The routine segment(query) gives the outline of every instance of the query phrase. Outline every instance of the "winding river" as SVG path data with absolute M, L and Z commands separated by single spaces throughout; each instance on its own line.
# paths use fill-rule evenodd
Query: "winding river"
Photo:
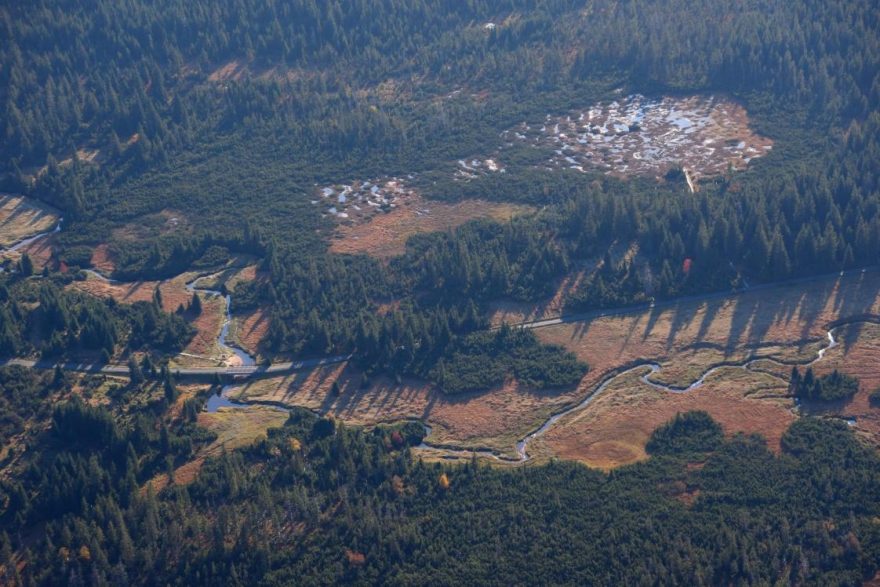
M 743 362 L 719 364 L 708 369 L 695 381 L 686 387 L 679 387 L 660 383 L 650 378 L 661 371 L 661 367 L 657 362 L 647 361 L 611 374 L 580 402 L 552 415 L 539 427 L 516 443 L 516 457 L 507 456 L 486 448 L 464 448 L 448 445 L 424 442 L 416 448 L 437 451 L 445 458 L 456 458 L 477 456 L 513 464 L 520 464 L 529 461 L 528 446 L 534 440 L 542 436 L 562 418 L 585 409 L 611 385 L 619 378 L 637 371 L 648 370 L 639 380 L 654 388 L 671 393 L 687 393 L 700 388 L 709 376 L 722 369 L 729 368 L 748 369 L 758 361 L 770 361 L 779 364 L 809 366 L 823 359 L 827 351 L 839 345 L 834 333 L 838 326 L 834 326 L 826 332 L 828 342 L 817 353 L 815 358 L 806 362 L 783 362 L 767 357 L 754 357 Z M 231 296 L 220 291 L 197 286 L 200 280 L 216 276 L 219 272 L 200 275 L 186 284 L 186 291 L 200 292 L 209 297 L 222 296 L 226 305 L 225 318 L 217 343 L 221 349 L 236 356 L 242 367 L 255 365 L 255 358 L 227 340 L 231 319 Z M 228 398 L 232 387 L 228 385 L 222 388 L 220 393 L 212 396 L 207 403 L 206 410 L 215 413 L 220 407 L 245 408 L 257 405 L 267 405 L 256 402 L 238 402 Z M 35 235 L 13 245 L 8 249 L 16 251 L 38 240 L 61 230 L 63 218 L 53 230 Z M 89 268 L 86 273 L 109 283 L 121 283 Z M 873 322 L 870 320 L 852 320 L 850 324 Z M 431 426 L 424 424 L 427 438 L 431 432 Z M 288 411 L 284 406 L 268 405 L 273 408 Z M 855 422 L 846 420 L 851 425 Z
M 755 357 L 739 363 L 728 363 L 714 366 L 708 369 L 695 381 L 686 387 L 679 387 L 663 384 L 650 378 L 661 371 L 661 366 L 655 362 L 647 361 L 611 374 L 580 402 L 552 415 L 538 428 L 524 437 L 516 443 L 516 457 L 510 457 L 488 448 L 465 448 L 424 441 L 416 448 L 435 451 L 443 458 L 470 458 L 474 456 L 492 459 L 498 462 L 513 464 L 523 464 L 531 459 L 527 449 L 532 441 L 542 436 L 562 418 L 585 409 L 610 386 L 619 378 L 635 372 L 649 370 L 639 378 L 644 383 L 660 390 L 671 393 L 685 393 L 693 391 L 701 387 L 709 376 L 722 369 L 729 368 L 748 369 L 758 361 L 769 361 L 783 365 L 791 365 L 810 366 L 823 359 L 827 351 L 839 345 L 834 333 L 839 326 L 834 326 L 826 332 L 827 342 L 812 360 L 803 362 L 783 362 L 767 357 Z M 227 398 L 231 386 L 225 386 L 220 395 L 214 396 L 208 402 L 208 412 L 214 412 L 220 407 L 245 408 L 261 403 L 237 402 Z M 432 432 L 430 425 L 424 424 L 427 438 Z M 870 320 L 855 320 L 846 324 L 873 322 Z M 272 405 L 276 409 L 290 410 L 280 406 Z M 849 425 L 855 424 L 854 420 L 846 420 Z
M 198 287 L 197 285 L 200 280 L 215 276 L 219 273 L 213 273 L 199 276 L 187 283 L 185 287 L 188 292 L 200 292 L 210 297 L 223 297 L 225 304 L 225 317 L 217 343 L 219 347 L 225 351 L 230 353 L 237 357 L 239 365 L 244 366 L 252 366 L 256 364 L 255 358 L 239 347 L 227 341 L 228 333 L 232 320 L 232 302 L 230 293 L 225 294 L 218 290 Z
M 37 234 L 24 239 L 8 247 L 7 250 L 12 251 L 17 251 L 43 238 L 60 231 L 62 227 L 63 218 L 59 218 L 59 219 L 53 230 L 40 233 Z
M 231 305 L 231 296 L 220 291 L 207 288 L 198 287 L 199 280 L 219 275 L 219 271 L 200 275 L 185 285 L 186 290 L 190 292 L 198 291 L 209 297 L 223 296 L 225 303 L 225 317 L 217 343 L 219 348 L 225 352 L 237 357 L 237 364 L 243 366 L 252 366 L 256 364 L 254 357 L 227 340 L 232 320 Z M 24 239 L 6 248 L 9 251 L 17 251 L 47 236 L 60 232 L 62 228 L 63 218 L 59 219 L 53 230 L 40 233 Z M 85 269 L 84 273 L 109 284 L 117 284 L 126 283 L 109 277 L 93 269 Z

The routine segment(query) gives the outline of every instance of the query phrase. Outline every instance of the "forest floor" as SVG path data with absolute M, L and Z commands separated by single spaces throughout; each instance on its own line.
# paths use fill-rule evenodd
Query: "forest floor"
M 8 194 L 0 194 L 0 248 L 9 247 L 23 240 L 41 233 L 50 231 L 57 225 L 59 218 L 58 212 L 49 207 L 34 200 L 23 196 Z

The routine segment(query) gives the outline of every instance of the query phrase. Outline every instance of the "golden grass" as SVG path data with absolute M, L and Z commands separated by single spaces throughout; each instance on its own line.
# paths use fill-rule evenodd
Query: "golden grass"
M 786 382 L 768 374 L 752 372 L 742 368 L 728 367 L 711 374 L 700 388 L 684 393 L 671 393 L 646 384 L 641 379 L 648 369 L 627 374 L 614 381 L 584 409 L 562 419 L 542 437 L 529 446 L 531 455 L 555 456 L 580 461 L 597 468 L 608 469 L 648 458 L 644 447 L 653 431 L 678 413 L 693 410 L 704 410 L 720 423 L 727 434 L 739 432 L 760 434 L 766 438 L 770 447 L 778 451 L 781 436 L 795 418 L 792 399 L 784 397 L 787 387 Z
M 241 348 L 253 355 L 258 355 L 261 344 L 267 335 L 271 319 L 268 310 L 257 308 L 234 314 L 229 334 L 231 339 Z
M 90 261 L 91 264 L 94 269 L 104 275 L 110 275 L 116 269 L 115 261 L 110 253 L 109 246 L 107 243 L 103 243 L 94 248 Z
M 433 428 L 429 442 L 466 448 L 489 448 L 514 457 L 516 441 L 543 423 L 550 415 L 580 401 L 611 373 L 629 365 L 653 359 L 663 368 L 651 380 L 679 386 L 689 385 L 713 365 L 759 356 L 787 362 L 810 360 L 825 343 L 825 324 L 840 317 L 880 312 L 880 276 L 870 273 L 796 286 L 787 286 L 702 302 L 685 302 L 669 308 L 536 329 L 536 334 L 545 342 L 564 345 L 593 367 L 576 389 L 540 392 L 522 387 L 514 381 L 484 393 L 447 396 L 428 383 L 404 378 L 399 384 L 385 377 L 376 377 L 366 389 L 360 388 L 362 374 L 351 366 L 335 365 L 285 377 L 248 382 L 232 393 L 240 399 L 266 401 L 328 413 L 352 424 L 365 425 L 404 419 L 420 419 Z M 620 378 L 593 405 L 557 423 L 545 437 L 530 444 L 529 453 L 540 460 L 556 455 L 608 468 L 645 458 L 644 446 L 652 430 L 681 410 L 704 409 L 714 416 L 729 434 L 739 431 L 761 433 L 776 450 L 782 433 L 794 417 L 792 400 L 784 398 L 789 367 L 766 359 L 755 364 L 750 371 L 734 367 L 718 371 L 696 392 L 675 395 L 640 383 L 637 376 Z M 880 365 L 867 356 L 874 350 L 863 341 L 862 346 L 851 345 L 859 361 Z M 857 414 L 867 430 L 872 425 L 864 408 Z M 426 458 L 445 458 L 443 451 L 427 451 Z M 331 393 L 333 382 L 339 382 L 339 395 Z M 828 353 L 829 361 L 840 348 Z
M 374 215 L 368 222 L 360 224 L 344 224 L 338 227 L 330 246 L 330 251 L 335 253 L 368 254 L 382 259 L 404 254 L 406 241 L 410 236 L 420 233 L 448 230 L 475 218 L 489 218 L 501 221 L 507 221 L 514 216 L 534 210 L 529 206 L 491 202 L 480 200 L 468 200 L 452 204 L 425 199 L 414 193 L 391 212 Z
M 535 331 L 544 342 L 564 345 L 594 367 L 579 386 L 583 396 L 592 392 L 601 380 L 622 366 L 648 360 L 658 361 L 663 368 L 651 380 L 685 387 L 712 366 L 725 362 L 741 362 L 752 356 L 766 356 L 782 362 L 810 361 L 826 343 L 826 326 L 837 318 L 880 313 L 880 276 L 869 273 L 820 282 L 775 288 L 707 302 L 686 302 L 667 309 L 544 328 Z M 765 436 L 772 447 L 778 448 L 779 437 L 794 416 L 786 416 L 791 405 L 778 406 L 779 396 L 785 392 L 785 384 L 779 377 L 787 378 L 791 367 L 770 361 L 760 361 L 748 372 L 738 369 L 723 370 L 710 379 L 715 381 L 722 372 L 727 380 L 708 383 L 695 393 L 671 394 L 637 384 L 628 391 L 613 392 L 617 382 L 578 417 L 564 418 L 533 446 L 541 456 L 557 455 L 605 468 L 643 459 L 645 441 L 653 428 L 681 410 L 704 409 L 717 418 L 727 431 L 759 432 Z M 856 368 L 863 373 L 880 360 L 880 350 L 865 341 L 852 345 L 852 366 L 841 364 L 843 370 Z M 876 435 L 874 415 L 867 411 L 867 390 L 852 402 L 849 415 L 856 415 L 865 422 L 858 427 Z M 830 351 L 816 370 L 832 368 L 832 359 L 843 347 Z M 669 396 L 662 402 L 645 400 L 659 393 Z M 863 332 L 873 331 L 873 324 L 859 328 Z M 873 385 L 870 375 L 862 386 Z M 779 387 L 767 387 L 774 380 Z
M 51 231 L 60 219 L 57 211 L 32 199 L 17 195 L 7 194 L 0 194 L 0 248 L 7 247 L 27 238 L 43 232 Z
M 811 407 L 804 410 L 809 413 L 855 419 L 855 430 L 863 434 L 875 443 L 880 444 L 880 407 L 872 406 L 869 401 L 869 395 L 880 386 L 880 324 L 852 324 L 839 328 L 836 332 L 840 345 L 828 351 L 824 359 L 814 365 L 815 372 L 820 375 L 826 374 L 835 369 L 858 378 L 860 385 L 858 393 L 848 401 L 838 402 L 819 408 Z
M 405 377 L 399 384 L 387 377 L 375 377 L 367 389 L 361 387 L 362 373 L 350 366 L 339 364 L 285 377 L 250 381 L 229 393 L 235 399 L 277 403 L 282 405 L 304 407 L 323 414 L 331 414 L 348 423 L 367 426 L 406 419 L 420 419 L 432 427 L 431 442 L 474 448 L 487 447 L 513 456 L 515 441 L 574 398 L 572 394 L 528 389 L 512 380 L 497 388 L 481 393 L 448 396 L 429 383 Z M 333 382 L 339 382 L 339 395 L 332 393 Z
M 160 282 L 152 281 L 146 281 L 119 283 L 112 283 L 89 274 L 86 280 L 71 282 L 68 287 L 102 298 L 112 298 L 118 302 L 127 303 L 134 303 L 140 301 L 151 301 Z
M 174 473 L 174 482 L 181 485 L 191 483 L 196 477 L 206 459 L 219 456 L 224 452 L 247 446 L 265 437 L 267 430 L 283 426 L 288 416 L 285 412 L 265 407 L 254 406 L 242 409 L 221 408 L 216 412 L 211 413 L 203 412 L 198 415 L 198 425 L 217 433 L 217 437 L 212 443 L 200 450 L 192 460 L 177 468 Z M 169 480 L 166 473 L 155 476 L 149 483 L 156 492 L 167 486 Z

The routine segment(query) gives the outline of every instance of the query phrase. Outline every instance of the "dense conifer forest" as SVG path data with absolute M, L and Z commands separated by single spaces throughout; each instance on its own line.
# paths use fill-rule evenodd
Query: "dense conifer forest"
M 564 461 L 511 468 L 427 463 L 411 454 L 426 434 L 419 421 L 356 428 L 300 410 L 254 445 L 207 459 L 192 483 L 175 483 L 174 471 L 217 437 L 196 422 L 215 386 L 179 403 L 179 383 L 164 364 L 191 341 L 202 303 L 196 295 L 185 315 L 164 313 L 159 299 L 122 305 L 65 287 L 91 269 L 96 247 L 107 246 L 117 281 L 158 280 L 217 267 L 238 255 L 252 255 L 263 278 L 231 289 L 233 311 L 264 308 L 270 319 L 263 356 L 312 357 L 349 353 L 366 378 L 381 374 L 431 381 L 448 395 L 481 393 L 513 378 L 543 393 L 572 388 L 591 368 L 563 347 L 544 344 L 529 330 L 489 327 L 491 303 L 547 301 L 563 279 L 588 265 L 596 267 L 560 303 L 567 314 L 614 308 L 877 265 L 880 253 L 880 9 L 873 0 L 590 2 L 579 0 L 33 0 L 0 5 L 0 191 L 25 195 L 57 209 L 64 220 L 46 269 L 40 274 L 27 254 L 0 272 L 0 356 L 128 362 L 130 382 L 0 366 L 0 583 L 18 585 L 551 584 L 862 584 L 880 571 L 880 456 L 842 422 L 803 417 L 786 431 L 777 455 L 758 436 L 728 435 L 704 412 L 682 414 L 656 430 L 647 445 L 648 460 L 607 473 Z M 504 130 L 634 93 L 650 96 L 721 95 L 745 107 L 753 128 L 773 141 L 773 150 L 745 168 L 706 179 L 694 194 L 681 176 L 627 178 L 542 167 L 546 152 L 524 145 L 507 151 L 507 172 L 459 183 L 450 171 L 460 159 L 491 154 Z M 407 177 L 428 202 L 490 201 L 529 205 L 531 210 L 506 222 L 483 219 L 409 238 L 402 254 L 386 259 L 327 250 L 337 225 L 311 202 L 320 186 L 393 175 Z M 837 372 L 821 377 L 794 370 L 790 392 L 799 398 L 827 402 L 852 397 L 859 381 Z M 122 238 L 124 231 L 171 209 L 186 221 L 186 230 Z M 154 491 L 152 481 L 165 474 L 169 483 Z
M 784 454 L 774 457 L 761 438 L 740 436 L 724 441 L 718 426 L 704 413 L 687 413 L 657 431 L 650 442 L 651 460 L 608 474 L 561 462 L 510 471 L 473 463 L 450 468 L 412 460 L 408 450 L 422 439 L 421 426 L 383 427 L 367 432 L 297 411 L 263 442 L 207 462 L 194 484 L 169 487 L 159 495 L 138 486 L 209 439 L 182 416 L 170 419 L 149 410 L 128 418 L 72 399 L 57 403 L 45 436 L 46 449 L 16 480 L 3 482 L 3 554 L 7 580 L 43 584 L 138 584 L 443 583 L 639 583 L 646 580 L 685 584 L 762 583 L 857 584 L 877 571 L 880 554 L 878 453 L 862 445 L 843 423 L 806 419 L 795 423 L 783 439 Z M 29 398 L 65 393 L 64 384 L 14 368 L 0 373 L 21 400 L 15 411 L 25 411 Z M 23 549 L 22 532 L 36 525 L 44 529 L 25 546 L 23 572 L 11 565 L 13 549 Z M 150 396 L 150 388 L 132 387 L 125 395 Z M 166 401 L 152 393 L 156 406 Z
M 234 251 L 259 254 L 271 275 L 271 286 L 242 293 L 241 303 L 266 303 L 273 307 L 269 350 L 289 353 L 374 352 L 358 342 L 380 340 L 378 364 L 406 371 L 408 361 L 389 355 L 407 340 L 424 340 L 438 328 L 458 334 L 480 323 L 462 319 L 492 299 L 540 300 L 575 263 L 602 254 L 615 242 L 633 242 L 645 254 L 651 270 L 648 281 L 625 266 L 607 266 L 566 301 L 571 311 L 610 307 L 698 292 L 731 289 L 749 283 L 875 264 L 880 253 L 880 206 L 877 200 L 878 70 L 877 9 L 869 2 L 742 3 L 735 9 L 711 1 L 643 6 L 629 1 L 609 8 L 550 0 L 538 2 L 248 2 L 139 4 L 135 6 L 29 3 L 3 9 L 3 26 L 10 41 L 2 52 L 2 99 L 9 114 L 1 120 L 4 188 L 29 193 L 62 209 L 67 220 L 59 255 L 70 266 L 88 266 L 92 247 L 109 240 L 117 261 L 115 278 L 167 278 L 197 264 L 210 250 L 215 261 Z M 683 197 L 684 183 L 624 182 L 593 174 L 553 173 L 528 165 L 462 186 L 437 173 L 438 164 L 488 149 L 490 138 L 516 122 L 606 97 L 613 88 L 651 93 L 724 92 L 745 103 L 758 128 L 776 141 L 774 152 L 745 173 L 716 180 L 699 198 Z M 426 195 L 444 199 L 480 197 L 538 204 L 543 211 L 507 226 L 475 223 L 450 232 L 413 239 L 405 255 L 387 266 L 366 258 L 343 258 L 325 253 L 322 235 L 331 228 L 308 202 L 314 182 L 333 181 L 361 173 L 419 173 Z M 174 208 L 195 219 L 190 231 L 136 244 L 112 238 L 113 226 L 168 207 L 167 193 L 174 192 Z M 378 319 L 374 304 L 390 296 L 406 300 L 422 324 L 402 314 Z M 244 68 L 242 76 L 211 83 L 210 73 L 230 61 Z M 100 149 L 101 165 L 79 161 L 78 149 Z M 461 87 L 489 96 L 464 93 L 439 101 L 435 98 Z M 385 99 L 377 88 L 390 81 L 399 91 Z

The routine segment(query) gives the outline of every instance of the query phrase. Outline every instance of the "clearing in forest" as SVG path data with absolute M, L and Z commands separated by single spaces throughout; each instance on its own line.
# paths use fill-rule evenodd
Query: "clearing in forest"
M 512 380 L 490 391 L 452 395 L 446 394 L 428 382 L 405 377 L 399 383 L 386 376 L 373 377 L 365 384 L 363 373 L 348 364 L 337 364 L 278 378 L 252 380 L 230 390 L 229 397 L 237 401 L 270 403 L 292 407 L 302 407 L 334 416 L 347 423 L 365 426 L 409 419 L 423 420 L 431 427 L 430 442 L 472 448 L 490 448 L 511 457 L 515 456 L 515 442 L 538 422 L 548 417 L 575 399 L 571 393 L 561 393 L 557 390 L 533 390 Z M 338 391 L 334 392 L 333 383 L 337 383 Z
M 474 219 L 487 218 L 505 222 L 514 216 L 535 210 L 531 206 L 478 200 L 467 200 L 455 203 L 449 203 L 427 200 L 415 192 L 411 192 L 405 198 L 394 200 L 394 206 L 374 214 L 364 221 L 345 221 L 337 227 L 335 236 L 331 242 L 330 251 L 335 253 L 368 254 L 378 258 L 387 258 L 405 253 L 406 239 L 415 234 L 449 230 Z
M 327 206 L 325 215 L 332 216 L 343 223 L 354 224 L 366 222 L 379 213 L 387 213 L 401 206 L 408 205 L 416 195 L 415 190 L 407 186 L 401 178 L 376 179 L 367 181 L 355 181 L 351 184 L 341 184 L 323 187 L 318 191 L 320 199 L 313 199 L 311 204 Z
M 792 363 L 812 361 L 828 342 L 828 325 L 841 318 L 880 315 L 880 274 L 870 271 L 804 284 L 782 286 L 725 298 L 687 302 L 664 309 L 541 328 L 535 331 L 544 342 L 564 345 L 594 367 L 580 384 L 582 397 L 592 393 L 601 382 L 627 366 L 654 360 L 661 370 L 648 376 L 652 382 L 683 387 L 695 382 L 715 364 L 740 364 L 752 357 L 769 357 L 747 369 L 735 366 L 710 373 L 701 387 L 682 393 L 671 393 L 646 384 L 641 378 L 651 370 L 647 367 L 618 377 L 584 409 L 564 418 L 531 445 L 532 453 L 542 457 L 558 456 L 577 460 L 606 469 L 646 458 L 644 447 L 652 430 L 678 412 L 696 409 L 708 411 L 729 432 L 761 433 L 777 451 L 781 435 L 795 416 L 793 399 L 787 396 L 787 382 Z M 814 367 L 821 374 L 836 367 L 862 378 L 862 391 L 849 403 L 828 407 L 829 413 L 857 417 L 856 428 L 880 441 L 880 410 L 868 408 L 867 393 L 880 382 L 880 346 L 876 343 L 878 328 L 871 324 L 859 324 L 835 330 L 842 343 L 828 351 Z
M 360 426 L 406 419 L 420 419 L 432 428 L 428 442 L 462 448 L 488 448 L 514 458 L 516 442 L 543 424 L 551 415 L 580 402 L 609 377 L 634 365 L 654 360 L 661 370 L 650 375 L 651 382 L 684 387 L 699 379 L 715 364 L 733 363 L 708 375 L 701 387 L 685 393 L 672 393 L 641 381 L 649 366 L 620 376 L 583 409 L 561 419 L 543 435 L 530 442 L 526 451 L 537 463 L 557 455 L 607 469 L 645 458 L 644 446 L 653 429 L 679 412 L 701 408 L 714 416 L 729 435 L 737 432 L 760 433 L 777 450 L 782 433 L 796 417 L 793 400 L 786 394 L 791 362 L 809 362 L 828 343 L 827 324 L 842 317 L 880 314 L 880 272 L 867 272 L 802 284 L 781 286 L 727 297 L 716 297 L 622 315 L 540 328 L 534 332 L 545 342 L 564 345 L 590 364 L 591 370 L 576 388 L 536 392 L 512 381 L 487 392 L 450 397 L 426 382 L 404 378 L 400 383 L 385 377 L 374 377 L 364 385 L 362 373 L 348 365 L 333 365 L 280 378 L 251 381 L 231 390 L 232 399 L 306 407 Z M 856 430 L 880 439 L 880 410 L 868 407 L 867 392 L 880 383 L 880 327 L 861 325 L 839 329 L 841 345 L 829 350 L 815 368 L 820 371 L 838 367 L 863 379 L 863 390 L 848 404 L 834 408 L 841 416 L 856 417 Z M 774 359 L 755 363 L 748 370 L 735 365 L 757 356 Z
M 198 425 L 217 434 L 217 439 L 198 451 L 192 459 L 174 470 L 174 484 L 185 485 L 194 481 L 206 459 L 220 456 L 225 452 L 251 445 L 265 436 L 269 429 L 283 426 L 288 417 L 286 412 L 266 407 L 255 406 L 244 409 L 221 408 L 212 413 L 202 412 L 198 414 Z M 166 472 L 158 475 L 149 482 L 155 492 L 168 485 L 169 479 Z
M 59 218 L 58 212 L 25 196 L 6 194 L 0 194 L 0 248 L 6 248 L 38 234 L 51 231 L 57 225 Z
M 157 213 L 145 215 L 138 218 L 137 222 L 131 222 L 113 230 L 112 237 L 114 241 L 142 242 L 161 236 L 172 234 L 176 232 L 186 234 L 191 228 L 191 224 L 186 216 L 176 210 L 166 209 Z
M 722 175 L 730 169 L 744 169 L 751 160 L 766 154 L 772 147 L 772 141 L 757 134 L 749 128 L 747 113 L 743 107 L 730 100 L 714 96 L 669 97 L 650 99 L 640 95 L 632 95 L 617 101 L 595 105 L 585 110 L 562 116 L 547 115 L 542 124 L 523 124 L 501 134 L 507 146 L 522 142 L 554 151 L 546 166 L 551 169 L 573 169 L 579 171 L 598 171 L 617 176 L 646 175 L 661 177 L 671 170 L 681 166 L 694 179 Z

